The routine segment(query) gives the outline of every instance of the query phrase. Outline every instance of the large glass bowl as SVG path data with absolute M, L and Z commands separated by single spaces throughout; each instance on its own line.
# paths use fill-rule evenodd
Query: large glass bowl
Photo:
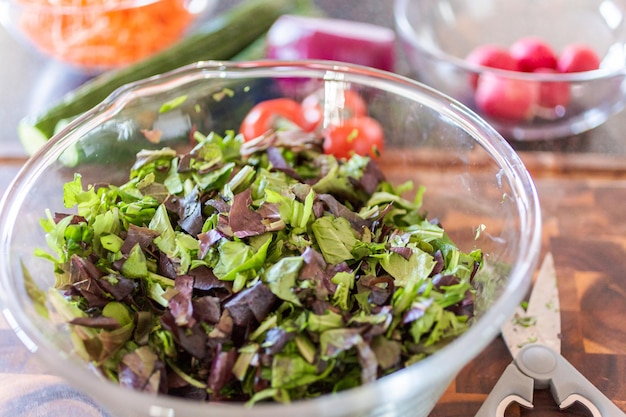
M 626 103 L 626 58 L 625 54 L 626 34 L 626 0 L 561 0 L 539 1 L 509 0 L 468 1 L 458 0 L 396 0 L 394 12 L 397 30 L 413 74 L 417 79 L 459 100 L 477 112 L 507 138 L 515 140 L 540 140 L 553 139 L 579 134 L 602 124 L 611 116 L 621 111 Z M 570 44 L 583 44 L 593 49 L 601 59 L 600 69 L 574 73 L 519 72 L 496 69 L 467 62 L 466 57 L 477 47 L 491 45 L 506 49 L 511 47 L 518 40 L 527 37 L 539 38 L 550 46 L 558 56 Z M 476 77 L 491 79 L 491 84 L 524 86 L 525 90 L 535 90 L 538 97 L 547 93 L 547 98 L 539 100 L 519 117 L 477 106 L 475 83 Z M 514 88 L 510 88 L 511 95 L 519 95 Z
M 70 66 L 88 72 L 96 72 L 133 63 L 164 49 L 181 39 L 199 19 L 207 16 L 217 4 L 216 0 L 13 0 L 0 0 L 0 22 L 17 38 L 38 51 Z
M 327 61 L 294 62 L 263 61 L 244 63 L 203 62 L 121 88 L 101 104 L 66 127 L 29 160 L 5 194 L 0 210 L 0 300 L 22 341 L 54 371 L 91 396 L 117 416 L 235 417 L 250 416 L 426 416 L 460 370 L 496 337 L 503 322 L 510 317 L 528 289 L 540 250 L 541 218 L 537 194 L 532 181 L 520 158 L 496 131 L 464 106 L 412 80 L 386 72 Z M 469 331 L 424 360 L 360 388 L 289 404 L 259 404 L 249 409 L 237 404 L 210 404 L 146 394 L 119 387 L 96 374 L 90 366 L 74 355 L 67 325 L 49 322 L 40 315 L 28 294 L 33 292 L 33 284 L 45 291 L 55 283 L 51 263 L 34 255 L 35 248 L 47 248 L 39 222 L 47 210 L 64 211 L 62 186 L 79 171 L 85 183 L 123 181 L 138 149 L 166 146 L 180 148 L 188 145 L 190 131 L 217 132 L 238 128 L 243 117 L 256 102 L 273 97 L 301 98 L 312 91 L 323 91 L 326 119 L 340 117 L 345 90 L 350 89 L 367 99 L 370 115 L 383 125 L 386 137 L 385 150 L 379 160 L 383 172 L 395 183 L 411 180 L 425 186 L 424 209 L 431 218 L 437 218 L 462 250 L 483 249 L 487 263 L 476 278 L 476 319 Z M 160 144 L 152 144 L 141 131 L 161 130 Z M 185 103 L 165 113 L 163 109 L 184 95 Z M 24 279 L 26 269 L 33 280 Z

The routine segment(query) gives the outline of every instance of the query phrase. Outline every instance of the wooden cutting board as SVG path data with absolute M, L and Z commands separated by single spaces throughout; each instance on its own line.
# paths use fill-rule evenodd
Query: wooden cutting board
M 559 286 L 562 318 L 562 355 L 626 413 L 626 158 L 601 155 L 570 155 L 543 153 L 522 154 L 522 158 L 534 178 L 542 205 L 544 231 L 542 253 L 553 252 Z M 465 417 L 474 415 L 511 359 L 502 339 L 498 338 L 462 371 L 444 395 L 431 415 L 435 417 Z M 580 404 L 575 404 L 564 412 L 559 410 L 548 390 L 535 391 L 535 410 L 529 410 L 513 404 L 507 409 L 506 416 L 591 416 L 590 412 Z

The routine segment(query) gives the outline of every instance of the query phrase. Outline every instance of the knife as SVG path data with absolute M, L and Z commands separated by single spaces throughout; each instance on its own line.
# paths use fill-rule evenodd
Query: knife
M 561 345 L 561 326 L 558 288 L 553 257 L 548 252 L 539 271 L 526 307 L 518 307 L 512 318 L 502 326 L 502 336 L 514 360 L 506 369 L 477 413 L 475 417 L 503 417 L 506 409 L 511 402 L 516 402 L 524 407 L 533 409 L 533 393 L 535 389 L 544 389 L 549 388 L 554 399 L 562 410 L 577 402 L 583 404 L 591 413 L 593 417 L 626 417 L 625 413 L 619 408 L 569 363 L 560 353 Z

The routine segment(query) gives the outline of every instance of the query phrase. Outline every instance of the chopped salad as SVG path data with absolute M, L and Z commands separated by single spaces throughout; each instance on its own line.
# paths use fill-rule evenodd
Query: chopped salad
M 409 182 L 397 185 L 388 182 L 371 155 L 339 157 L 324 151 L 323 137 L 315 131 L 273 130 L 252 139 L 233 131 L 203 135 L 195 132 L 193 148 L 182 154 L 170 148 L 140 151 L 124 185 L 84 184 L 79 173 L 64 187 L 64 204 L 76 213 L 48 213 L 41 223 L 53 253 L 38 250 L 38 255 L 54 262 L 57 280 L 47 297 L 55 313 L 70 325 L 76 351 L 114 382 L 139 390 L 207 401 L 239 401 L 250 405 L 264 401 L 287 402 L 336 392 L 369 383 L 427 357 L 466 330 L 473 315 L 473 278 L 484 260 L 481 250 L 464 253 L 452 242 L 436 219 L 427 219 L 420 210 L 425 190 Z

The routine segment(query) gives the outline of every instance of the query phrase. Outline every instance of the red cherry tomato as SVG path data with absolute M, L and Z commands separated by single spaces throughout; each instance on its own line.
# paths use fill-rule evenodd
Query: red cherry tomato
M 278 98 L 260 102 L 253 107 L 244 119 L 240 127 L 240 133 L 244 135 L 245 140 L 251 140 L 264 134 L 271 129 L 279 127 L 281 122 L 289 122 L 305 131 L 312 131 L 317 126 L 307 121 L 303 116 L 302 107 L 297 101 L 287 98 Z
M 345 120 L 343 124 L 330 126 L 324 130 L 324 143 L 323 145 L 325 153 L 333 155 L 338 158 L 349 158 L 355 154 L 377 158 L 383 150 L 384 144 L 384 134 L 383 129 L 379 122 L 367 116 L 359 116 Z
M 314 93 L 306 97 L 302 102 L 302 110 L 304 118 L 307 122 L 318 126 L 323 119 L 325 106 L 331 106 L 339 111 L 342 119 L 347 119 L 359 116 L 365 116 L 367 113 L 367 105 L 362 97 L 357 93 L 351 90 L 343 90 L 342 94 L 338 94 L 334 100 L 325 96 L 323 91 Z

